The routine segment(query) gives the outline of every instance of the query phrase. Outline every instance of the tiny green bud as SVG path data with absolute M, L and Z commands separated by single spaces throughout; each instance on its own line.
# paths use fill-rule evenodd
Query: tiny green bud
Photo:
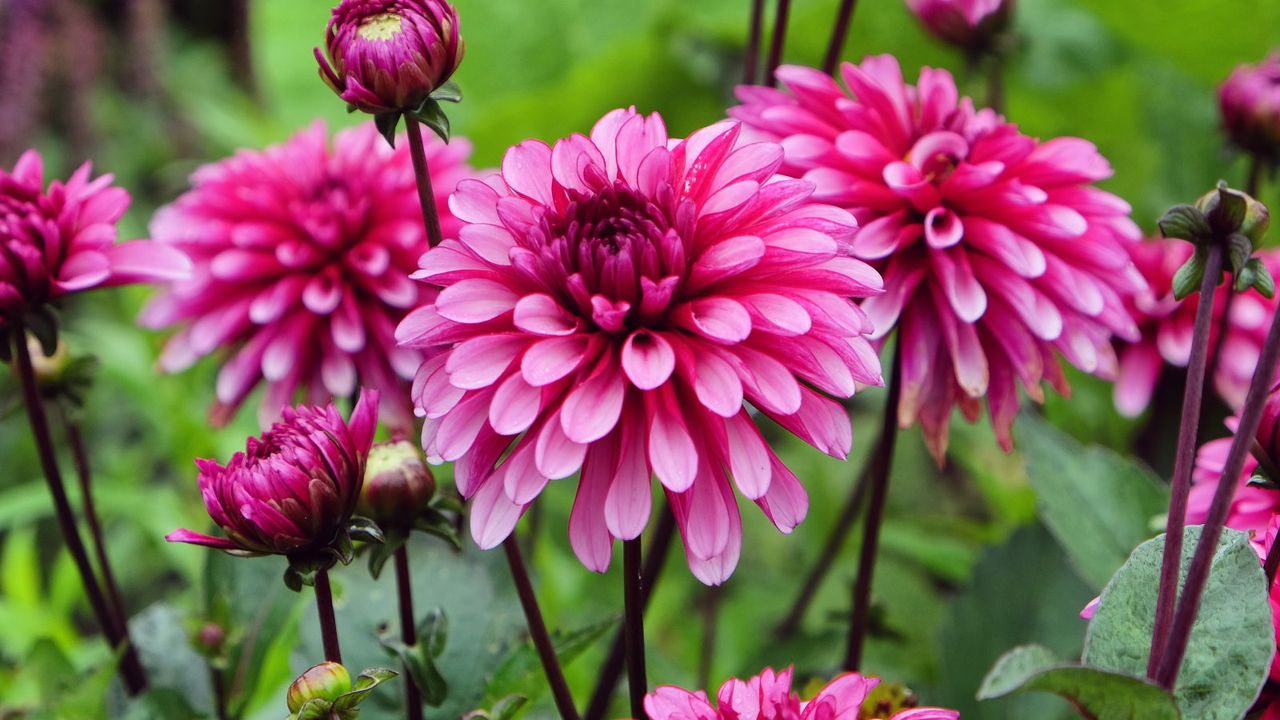
M 419 512 L 427 507 L 435 492 L 435 482 L 419 448 L 411 442 L 403 440 L 375 444 L 369 454 L 360 500 L 357 509 L 357 514 L 370 518 L 381 528 L 406 530 L 412 526 Z
M 310 668 L 292 682 L 288 690 L 287 697 L 287 704 L 291 713 L 298 713 L 309 700 L 322 700 L 328 703 L 336 702 L 343 695 L 351 691 L 352 685 L 350 674 L 340 663 L 324 662 Z

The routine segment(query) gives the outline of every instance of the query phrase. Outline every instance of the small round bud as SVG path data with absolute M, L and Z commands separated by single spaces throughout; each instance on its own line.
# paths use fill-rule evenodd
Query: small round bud
M 1280 162 L 1280 53 L 1273 53 L 1260 64 L 1238 66 L 1218 90 L 1223 128 L 1234 144 L 1246 151 L 1262 158 Z
M 370 452 L 357 513 L 371 519 L 384 529 L 407 529 L 411 527 L 416 514 L 429 503 L 435 493 L 435 481 L 418 447 L 409 441 L 399 440 L 374 445 Z
M 207 622 L 197 631 L 195 640 L 199 649 L 207 655 L 215 655 L 219 654 L 226 639 L 226 633 L 223 627 L 213 622 Z
M 316 665 L 307 670 L 290 685 L 287 695 L 287 703 L 290 713 L 297 713 L 307 701 L 319 698 L 328 702 L 334 702 L 342 695 L 351 691 L 352 685 L 350 674 L 342 664 L 331 662 L 325 662 Z

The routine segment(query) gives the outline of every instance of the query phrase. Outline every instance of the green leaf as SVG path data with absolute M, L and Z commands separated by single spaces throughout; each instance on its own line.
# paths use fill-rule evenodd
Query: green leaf
M 195 720 L 208 716 L 193 709 L 181 693 L 171 688 L 160 687 L 150 689 L 129 703 L 123 720 Z
M 138 654 L 153 689 L 167 688 L 177 691 L 195 710 L 206 713 L 214 710 L 213 693 L 206 659 L 192 647 L 187 624 L 183 615 L 175 607 L 157 603 L 130 620 L 130 633 L 137 647 Z
M 457 550 L 461 550 L 463 542 L 455 521 L 434 507 L 429 507 L 422 510 L 415 520 L 414 529 L 439 538 L 445 540 Z M 443 505 L 444 503 L 433 503 L 433 505 Z
M 530 701 L 527 697 L 520 695 L 510 695 L 498 701 L 490 708 L 489 715 L 492 720 L 512 720 L 516 715 Z
M 540 661 L 532 644 L 527 641 L 517 646 L 494 672 L 486 690 L 486 705 L 497 703 L 500 699 L 513 694 L 523 695 L 531 700 L 537 699 L 547 688 Z M 618 619 L 613 618 L 570 631 L 552 633 L 552 644 L 562 665 L 567 665 L 613 628 L 617 626 Z
M 1163 237 L 1194 241 L 1209 234 L 1209 226 L 1202 212 L 1193 206 L 1185 203 L 1172 207 L 1164 213 L 1157 223 Z
M 1181 300 L 1198 291 L 1203 280 L 1207 261 L 1207 251 L 1201 247 L 1197 247 L 1196 251 L 1176 272 L 1172 280 L 1172 289 L 1176 299 Z
M 986 677 L 978 692 L 978 698 L 984 700 L 996 698 L 1019 692 L 1038 691 L 1053 693 L 1068 699 L 1083 714 L 1096 720 L 1179 720 L 1180 714 L 1172 696 L 1161 688 L 1142 679 L 1061 661 L 1048 649 L 1036 644 L 1015 648 L 1002 656 Z
M 368 546 L 369 571 L 372 578 L 377 580 L 381 574 L 386 562 L 394 556 L 397 550 L 407 542 L 408 538 L 402 531 L 392 531 L 387 534 L 382 543 L 374 544 Z
M 1247 534 L 1228 529 L 1221 536 L 1175 691 L 1177 702 L 1186 717 L 1207 720 L 1237 720 L 1252 705 L 1265 681 L 1276 646 L 1264 574 Z M 1140 545 L 1107 585 L 1086 636 L 1084 663 L 1095 668 L 1137 676 L 1145 675 L 1153 624 L 1155 601 L 1164 544 L 1163 535 Z M 1200 537 L 1201 526 L 1187 527 L 1184 537 L 1181 571 L 1184 575 Z
M 411 645 L 405 643 L 397 637 L 385 635 L 379 640 L 390 655 L 399 659 L 422 694 L 424 702 L 433 707 L 439 707 L 447 698 L 447 684 L 437 668 L 433 657 L 427 653 L 426 645 L 421 642 Z
M 448 102 L 457 103 L 462 101 L 463 95 L 461 89 L 456 82 L 451 80 L 439 86 L 432 92 L 430 97 L 437 102 Z
M 439 657 L 444 651 L 447 643 L 448 631 L 448 623 L 447 618 L 442 608 L 432 608 L 426 615 L 420 623 L 416 630 L 418 639 L 425 647 L 430 657 Z
M 1168 491 L 1148 469 L 1105 448 L 1083 446 L 1068 435 L 1034 416 L 1027 415 L 1020 418 L 1016 431 L 1017 443 L 1026 456 L 1028 477 L 1036 493 L 1039 513 L 1046 526 L 1062 546 L 1081 577 L 1096 590 L 1100 590 L 1128 557 L 1133 547 L 1151 536 L 1150 520 L 1167 509 Z

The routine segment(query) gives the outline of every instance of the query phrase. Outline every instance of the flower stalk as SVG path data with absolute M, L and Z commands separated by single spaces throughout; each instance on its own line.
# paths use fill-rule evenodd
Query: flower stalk
M 562 720 L 578 720 L 578 714 L 536 598 L 515 533 L 505 539 L 502 543 L 521 605 L 525 615 L 531 639 L 538 654 Z
M 314 587 L 323 647 L 326 661 L 341 664 L 342 660 L 331 586 L 327 569 L 317 570 L 314 576 Z
M 765 76 L 765 85 L 776 86 L 776 72 L 781 63 L 785 44 L 790 7 L 790 0 L 778 0 L 774 29 Z
M 395 563 L 401 638 L 405 645 L 411 647 L 417 643 L 410 571 L 406 542 L 395 551 Z M 421 693 L 414 680 L 413 675 L 406 665 L 405 672 L 405 690 L 406 716 L 407 720 L 421 720 L 423 717 Z
M 902 364 L 901 341 L 899 336 L 895 346 L 881 429 L 881 438 L 870 461 L 870 495 L 857 575 L 853 590 L 853 606 L 850 621 L 847 651 L 843 668 L 847 671 L 857 671 L 860 665 L 870 619 L 871 591 L 879 538 L 885 507 L 897 433 Z
M 829 75 L 835 73 L 846 40 L 849 27 L 857 4 L 857 0 L 842 0 L 833 29 L 832 35 L 829 43 L 822 68 L 825 73 Z
M 644 718 L 644 697 L 647 692 L 647 685 L 643 623 L 644 601 L 644 578 L 642 572 L 642 552 L 640 538 L 623 542 L 624 562 L 624 626 L 631 717 Z
M 437 209 L 423 142 L 420 123 L 412 114 L 405 114 L 405 122 L 421 207 L 430 247 L 436 247 L 444 240 Z

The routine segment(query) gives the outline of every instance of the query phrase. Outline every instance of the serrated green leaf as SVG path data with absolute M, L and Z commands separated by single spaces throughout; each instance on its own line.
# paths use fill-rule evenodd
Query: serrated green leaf
M 1012 649 L 998 660 L 986 677 L 978 692 L 978 699 L 988 700 L 1019 692 L 1038 691 L 1053 693 L 1067 699 L 1087 717 L 1097 720 L 1179 720 L 1180 714 L 1173 697 L 1161 688 L 1143 679 L 1060 661 L 1052 652 L 1042 646 L 1030 645 Z
M 1253 703 L 1267 677 L 1275 645 L 1265 577 L 1259 561 L 1245 533 L 1227 529 L 1221 537 L 1174 694 L 1185 717 L 1207 720 L 1238 720 Z M 1155 601 L 1164 543 L 1163 536 L 1140 544 L 1104 589 L 1100 603 L 1088 628 L 1083 659 L 1087 666 L 1135 676 L 1145 675 L 1153 624 Z M 1201 526 L 1186 528 L 1181 566 L 1183 578 L 1199 539 Z

